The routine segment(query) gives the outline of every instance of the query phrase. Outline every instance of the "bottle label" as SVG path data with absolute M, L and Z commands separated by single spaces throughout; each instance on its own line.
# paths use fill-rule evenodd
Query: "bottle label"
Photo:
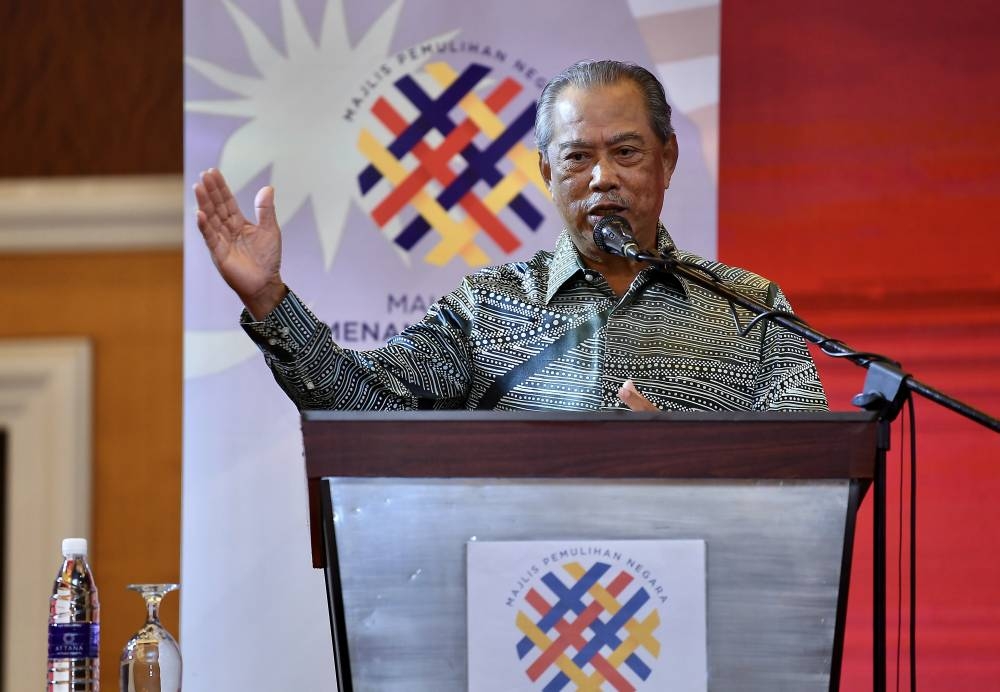
M 97 658 L 99 653 L 100 623 L 78 622 L 80 623 L 54 623 L 49 625 L 48 632 L 48 659 L 87 658 Z

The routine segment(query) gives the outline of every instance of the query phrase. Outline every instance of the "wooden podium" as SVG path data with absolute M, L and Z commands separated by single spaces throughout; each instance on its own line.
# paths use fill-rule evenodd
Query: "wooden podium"
M 707 548 L 708 684 L 709 690 L 838 690 L 855 516 L 875 469 L 877 424 L 871 414 L 793 413 L 507 413 L 438 412 L 370 413 L 304 412 L 303 423 L 314 566 L 325 568 L 338 681 L 341 690 L 460 692 L 466 690 L 465 547 L 469 541 L 703 539 Z

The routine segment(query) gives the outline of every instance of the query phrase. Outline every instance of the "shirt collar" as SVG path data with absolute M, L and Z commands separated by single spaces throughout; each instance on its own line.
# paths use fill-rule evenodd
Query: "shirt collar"
M 558 237 L 552 260 L 549 267 L 548 283 L 544 302 L 548 304 L 561 287 L 578 272 L 582 272 L 584 268 L 578 252 L 569 235 L 568 231 L 564 229 Z
M 579 272 L 585 271 L 585 267 L 577 249 L 570 237 L 568 230 L 564 229 L 558 237 L 549 270 L 548 283 L 544 300 L 547 305 L 563 285 Z M 657 252 L 677 249 L 672 239 L 662 222 L 658 222 L 657 237 Z M 672 277 L 685 297 L 689 297 L 685 281 Z M 647 271 L 660 273 L 655 269 L 651 268 Z

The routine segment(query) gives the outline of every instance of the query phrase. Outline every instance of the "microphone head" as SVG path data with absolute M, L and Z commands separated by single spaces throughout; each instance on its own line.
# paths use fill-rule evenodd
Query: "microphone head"
M 603 217 L 595 224 L 593 234 L 594 241 L 597 248 L 612 255 L 625 256 L 624 248 L 626 244 L 635 242 L 631 233 L 632 229 L 628 221 L 620 216 L 611 214 Z

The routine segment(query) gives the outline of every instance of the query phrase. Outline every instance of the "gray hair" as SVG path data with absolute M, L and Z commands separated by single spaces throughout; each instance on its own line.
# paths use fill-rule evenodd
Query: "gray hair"
M 664 89 L 658 79 L 646 69 L 636 64 L 612 60 L 584 60 L 576 63 L 551 79 L 544 88 L 538 102 L 534 130 L 536 145 L 543 156 L 547 156 L 547 149 L 553 137 L 552 110 L 561 92 L 568 86 L 584 89 L 612 85 L 624 80 L 632 81 L 643 96 L 652 129 L 662 143 L 666 143 L 674 132 L 671 122 L 671 109 L 666 100 Z

